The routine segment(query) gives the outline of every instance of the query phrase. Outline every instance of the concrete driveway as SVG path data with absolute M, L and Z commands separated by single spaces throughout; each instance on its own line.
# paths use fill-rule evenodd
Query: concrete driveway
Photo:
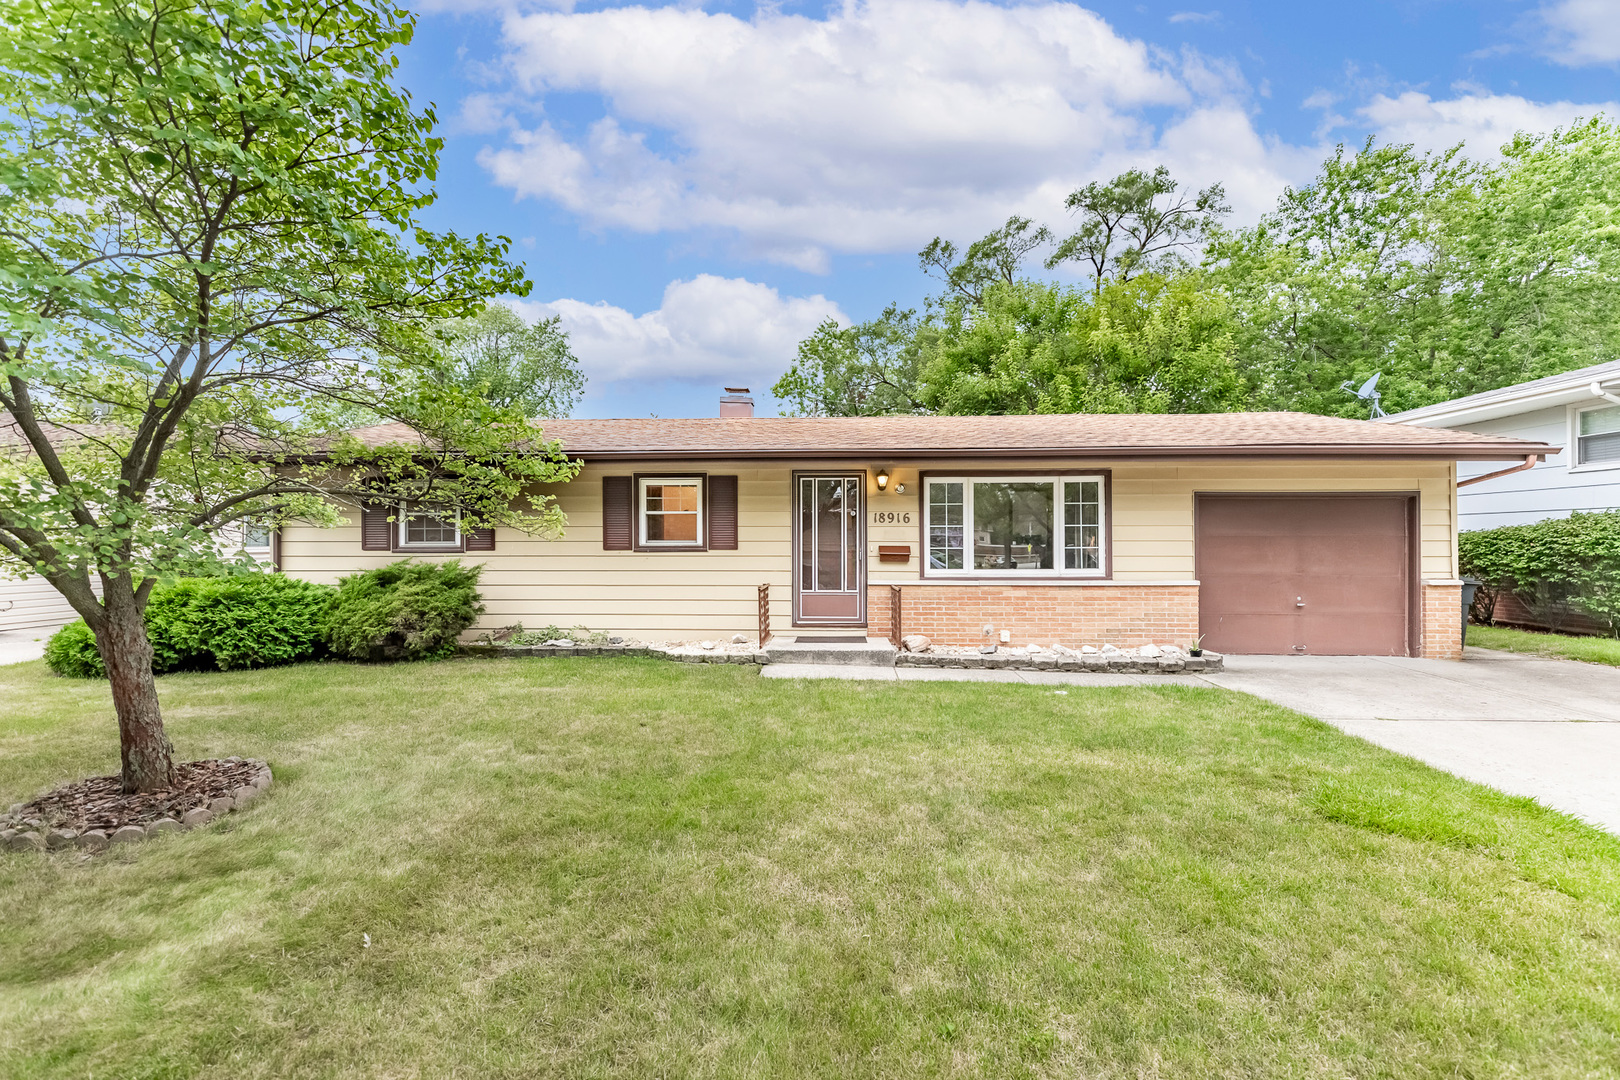
M 1517 654 L 1469 648 L 1463 663 L 1405 658 L 1227 656 L 1225 673 L 1201 676 L 1211 684 L 1252 694 L 1328 722 L 1345 731 L 1454 774 L 1514 794 L 1525 795 L 1620 834 L 1620 668 L 1530 657 Z
M 42 629 L 16 630 L 0 631 L 0 665 L 36 660 L 42 658 L 45 643 L 57 628 L 53 627 Z

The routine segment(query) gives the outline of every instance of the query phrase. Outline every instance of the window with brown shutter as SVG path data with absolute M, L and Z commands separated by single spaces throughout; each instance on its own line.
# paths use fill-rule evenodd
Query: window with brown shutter
M 604 550 L 633 550 L 632 528 L 633 518 L 633 482 L 631 476 L 605 476 L 603 480 L 603 536 L 602 545 Z
M 736 550 L 738 546 L 738 477 L 734 475 L 712 475 L 708 477 L 709 493 L 709 549 L 714 550 Z
M 493 528 L 480 528 L 468 531 L 465 535 L 465 541 L 464 550 L 470 552 L 495 551 L 495 532 Z
M 393 547 L 393 523 L 389 521 L 390 509 L 386 504 L 369 503 L 362 506 L 361 528 L 362 532 L 362 550 L 373 551 L 391 551 Z

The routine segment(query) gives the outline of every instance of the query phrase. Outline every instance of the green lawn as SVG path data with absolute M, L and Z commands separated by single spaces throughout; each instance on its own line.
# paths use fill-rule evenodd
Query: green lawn
M 326 664 L 251 673 L 175 675 L 160 680 L 173 736 L 184 758 L 236 753 L 268 758 L 278 779 L 268 798 L 212 827 L 87 859 L 72 853 L 0 855 L 0 1077 L 1019 1077 L 1612 1077 L 1620 1060 L 1620 842 L 1533 804 L 1458 781 L 1251 698 L 1175 685 L 1140 689 L 763 681 L 749 668 L 583 659 L 455 662 L 379 668 Z M 36 664 L 0 668 L 0 804 L 114 765 L 116 745 L 104 686 L 53 679 Z
M 1546 657 L 1566 659 L 1620 666 L 1620 639 L 1603 637 L 1577 636 L 1532 632 L 1502 627 L 1489 627 L 1470 625 L 1467 629 L 1467 644 L 1479 647 L 1525 653 Z

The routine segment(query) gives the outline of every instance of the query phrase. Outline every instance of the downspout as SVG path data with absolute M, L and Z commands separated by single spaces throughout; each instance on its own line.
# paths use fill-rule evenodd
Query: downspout
M 1458 481 L 1455 486 L 1459 488 L 1512 474 L 1532 468 L 1542 459 L 1542 455 L 1532 454 L 1527 456 L 1524 462 L 1513 467 Z M 1616 399 L 1619 403 L 1620 399 Z
M 1606 400 L 1616 405 L 1620 405 L 1620 397 L 1606 390 L 1599 381 L 1594 380 L 1590 385 L 1590 390 L 1593 395 Z

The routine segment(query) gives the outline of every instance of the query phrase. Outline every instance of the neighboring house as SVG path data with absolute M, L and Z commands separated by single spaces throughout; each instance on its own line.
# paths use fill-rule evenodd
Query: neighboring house
M 1539 442 L 1298 414 L 1251 414 L 589 420 L 539 420 L 544 433 L 585 465 L 575 482 L 550 488 L 569 520 L 562 538 L 548 540 L 505 529 L 464 531 L 458 521 L 394 506 L 348 507 L 349 525 L 329 529 L 289 522 L 282 530 L 279 566 L 286 572 L 321 582 L 409 555 L 482 561 L 483 627 L 577 625 L 653 640 L 847 631 L 922 633 L 940 642 L 1086 645 L 1203 644 L 1223 652 L 1460 656 L 1454 503 L 1455 461 L 1515 461 L 1553 448 Z M 416 434 L 399 424 L 356 431 L 370 445 L 414 442 Z
M 1588 511 L 1620 508 L 1620 360 L 1387 416 L 1380 422 L 1475 432 L 1499 437 L 1546 442 L 1562 448 L 1531 467 L 1475 483 L 1469 480 L 1497 471 L 1498 467 L 1483 462 L 1459 462 L 1459 525 L 1463 531 L 1526 523 Z

